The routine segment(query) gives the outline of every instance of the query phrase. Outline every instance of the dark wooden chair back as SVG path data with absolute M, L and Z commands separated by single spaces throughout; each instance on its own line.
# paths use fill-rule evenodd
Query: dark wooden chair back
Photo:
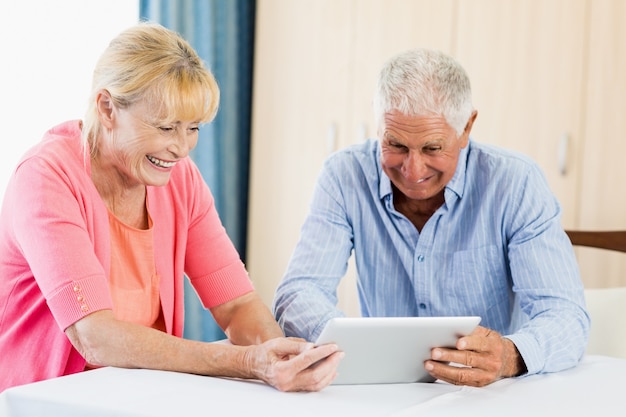
M 612 287 L 608 288 L 585 288 L 585 294 L 587 309 L 591 318 L 591 324 L 588 347 L 585 353 L 626 358 L 626 287 Z M 574 246 L 588 247 L 621 252 L 626 252 L 626 231 L 591 231 L 565 230 Z
M 569 230 L 565 230 L 573 245 L 578 246 L 582 246 L 626 252 L 626 231 L 589 231 Z

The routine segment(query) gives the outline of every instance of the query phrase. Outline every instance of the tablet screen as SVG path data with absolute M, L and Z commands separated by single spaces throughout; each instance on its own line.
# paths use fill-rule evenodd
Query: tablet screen
M 338 375 L 333 384 L 365 384 L 430 382 L 434 380 L 424 368 L 424 361 L 430 358 L 430 350 L 435 347 L 454 347 L 457 339 L 472 332 L 480 321 L 480 317 L 474 316 L 462 317 L 398 317 L 334 318 L 329 320 L 316 342 L 316 345 L 334 342 L 346 353 L 338 368 Z

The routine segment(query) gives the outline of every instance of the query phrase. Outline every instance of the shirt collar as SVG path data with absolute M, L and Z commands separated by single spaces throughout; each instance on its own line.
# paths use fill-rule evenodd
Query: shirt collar
M 445 190 L 449 190 L 455 193 L 459 199 L 463 197 L 465 187 L 467 170 L 467 161 L 471 144 L 471 140 L 469 140 L 467 146 L 461 150 L 459 156 L 456 170 L 454 175 L 447 185 Z

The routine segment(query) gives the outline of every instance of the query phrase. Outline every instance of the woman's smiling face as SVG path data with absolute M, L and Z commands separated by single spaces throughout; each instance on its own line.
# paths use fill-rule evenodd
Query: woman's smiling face
M 100 163 L 116 171 L 127 186 L 139 185 L 162 186 L 168 183 L 172 170 L 178 161 L 188 156 L 189 152 L 196 146 L 198 138 L 199 122 L 191 121 L 160 122 L 163 118 L 151 117 L 154 113 L 149 105 L 144 102 L 139 102 L 124 108 L 114 107 L 111 127 L 103 139 L 99 141 L 99 149 Z
M 408 116 L 396 111 L 385 113 L 382 133 L 380 132 L 382 168 L 396 188 L 410 200 L 427 200 L 441 194 L 455 173 L 461 149 L 468 145 L 469 133 L 474 116 L 470 118 L 468 125 L 462 135 L 458 136 L 456 132 L 442 116 Z

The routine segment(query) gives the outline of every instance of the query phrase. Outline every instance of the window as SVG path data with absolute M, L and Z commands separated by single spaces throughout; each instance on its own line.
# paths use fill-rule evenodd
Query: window
M 0 79 L 1 103 L 0 117 L 2 150 L 0 154 L 0 202 L 14 167 L 24 152 L 39 141 L 47 129 L 66 120 L 83 118 L 91 83 L 91 74 L 97 59 L 108 43 L 117 33 L 137 22 L 139 18 L 139 2 L 130 0 L 28 0 L 24 1 L 5 1 L 0 3 L 0 37 L 3 51 L 2 72 Z

